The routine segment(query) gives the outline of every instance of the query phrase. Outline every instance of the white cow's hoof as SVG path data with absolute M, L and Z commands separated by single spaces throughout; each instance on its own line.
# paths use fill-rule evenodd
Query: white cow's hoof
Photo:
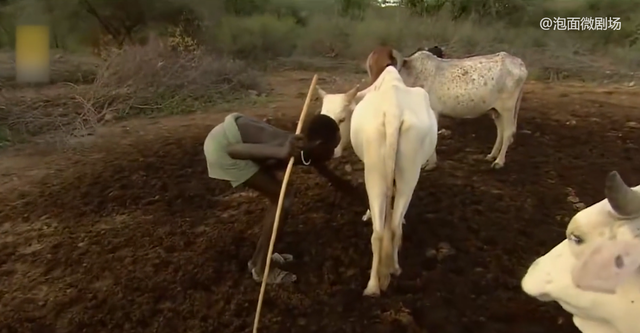
M 501 169 L 503 167 L 503 163 L 500 163 L 496 161 L 492 163 L 491 168 L 496 169 Z
M 391 274 L 395 276 L 396 277 L 397 277 L 402 274 L 402 269 L 398 266 L 399 267 L 395 267 L 391 272 Z
M 380 289 L 378 285 L 369 284 L 363 293 L 363 296 L 375 297 L 379 297 L 380 295 Z
M 490 154 L 486 156 L 485 159 L 485 160 L 490 161 L 494 161 L 497 157 L 498 156 L 494 156 Z
M 368 221 L 371 217 L 371 215 L 370 210 L 366 210 L 368 211 L 362 216 L 362 221 Z

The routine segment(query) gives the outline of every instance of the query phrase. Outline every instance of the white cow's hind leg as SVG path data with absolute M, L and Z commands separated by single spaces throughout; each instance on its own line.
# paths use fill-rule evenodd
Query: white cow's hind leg
M 428 150 L 433 150 L 435 156 L 435 142 L 437 142 L 437 131 L 430 133 L 433 137 L 426 134 L 421 127 L 418 128 L 411 128 L 402 133 L 397 156 L 395 174 L 396 188 L 392 214 L 390 223 L 393 235 L 393 268 L 392 273 L 397 276 L 401 274 L 402 270 L 399 264 L 399 251 L 402 244 L 404 217 L 407 211 L 420 176 L 420 172 L 419 163 L 425 160 L 428 156 Z
M 380 290 L 385 291 L 388 287 L 390 283 L 391 278 L 391 274 L 393 271 L 393 232 L 390 224 L 386 223 L 384 229 L 382 240 L 382 245 L 380 251 L 380 262 L 378 274 L 379 280 L 379 284 Z M 389 222 L 390 217 L 384 219 Z
M 380 266 L 380 251 L 382 246 L 383 230 L 383 226 L 377 225 L 374 220 L 373 226 L 373 230 L 371 238 L 371 242 L 372 254 L 373 255 L 370 276 L 367 286 L 362 295 L 369 296 L 379 296 L 380 294 L 379 272 Z
M 499 113 L 495 110 L 491 110 L 490 113 L 491 116 L 494 121 L 496 128 L 496 140 L 490 154 L 486 156 L 486 160 L 493 161 L 497 158 L 499 153 L 502 146 L 503 138 L 503 129 L 502 120 Z
M 368 211 L 362 216 L 362 221 L 368 221 L 371 217 L 371 215 L 370 210 L 366 210 Z M 406 222 L 403 218 L 402 223 L 402 224 L 406 224 Z
M 386 207 L 384 175 L 382 168 L 385 166 L 381 163 L 370 164 L 365 163 L 365 183 L 368 196 L 373 230 L 371 240 L 372 256 L 373 254 L 370 276 L 367 286 L 363 293 L 366 296 L 380 296 L 380 285 L 379 276 L 381 257 L 380 257 L 382 245 L 385 220 L 385 209 Z

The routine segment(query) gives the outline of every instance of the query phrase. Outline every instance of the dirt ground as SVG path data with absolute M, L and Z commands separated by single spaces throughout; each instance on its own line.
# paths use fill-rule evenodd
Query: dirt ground
M 604 176 L 615 169 L 632 185 L 640 183 L 640 175 L 632 172 L 640 162 L 637 106 L 640 98 L 635 89 L 531 83 L 526 86 L 516 137 L 503 170 L 491 170 L 483 157 L 491 151 L 496 129 L 488 116 L 474 120 L 442 120 L 443 133 L 438 146 L 439 168 L 423 174 L 408 212 L 401 258 L 402 274 L 379 299 L 361 297 L 367 281 L 371 258 L 370 223 L 359 220 L 366 209 L 339 196 L 311 170 L 295 170 L 290 188 L 297 193 L 295 207 L 275 250 L 296 256 L 289 268 L 300 277 L 294 285 L 267 287 L 260 332 L 327 332 L 534 333 L 576 333 L 570 318 L 558 305 L 539 302 L 521 292 L 520 281 L 530 263 L 562 239 L 567 221 L 581 207 L 602 199 Z M 255 245 L 264 203 L 252 193 L 208 179 L 201 145 L 207 133 L 224 115 L 213 111 L 184 117 L 133 120 L 102 129 L 95 137 L 66 152 L 21 147 L 3 152 L 0 158 L 0 332 L 92 332 L 250 332 L 260 286 L 251 280 L 246 265 Z M 282 72 L 271 77 L 273 103 L 261 110 L 237 110 L 261 116 L 273 116 L 280 125 L 293 129 L 313 72 Z M 351 153 L 332 164 L 341 174 L 361 184 L 362 166 Z M 321 85 L 328 91 L 345 90 L 363 77 L 336 78 L 336 73 L 321 73 Z

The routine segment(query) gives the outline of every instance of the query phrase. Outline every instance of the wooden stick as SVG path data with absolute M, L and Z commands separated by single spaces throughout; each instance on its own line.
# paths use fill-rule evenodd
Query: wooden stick
M 266 264 L 264 272 L 255 316 L 253 329 L 253 333 L 257 333 L 260 316 L 265 292 L 267 279 L 270 269 L 271 259 L 278 230 L 279 222 L 282 211 L 283 202 L 285 197 L 288 182 L 292 169 L 294 161 L 293 156 L 289 162 L 283 179 L 272 232 L 266 260 Z M 301 134 L 302 129 L 307 111 L 317 83 L 318 75 L 316 74 L 313 78 L 299 119 L 298 125 L 296 130 L 296 134 Z

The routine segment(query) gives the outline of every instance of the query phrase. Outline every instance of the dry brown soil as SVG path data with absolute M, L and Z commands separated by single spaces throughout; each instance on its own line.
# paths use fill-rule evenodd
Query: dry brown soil
M 617 169 L 630 184 L 640 184 L 638 144 L 640 139 L 637 91 L 626 88 L 600 88 L 577 85 L 528 83 L 520 114 L 516 141 L 508 153 L 505 169 L 491 170 L 483 157 L 490 152 L 496 134 L 489 117 L 472 120 L 443 120 L 440 126 L 451 132 L 442 135 L 438 147 L 439 169 L 423 173 L 407 215 L 401 261 L 404 272 L 379 299 L 362 298 L 370 264 L 370 223 L 359 220 L 366 209 L 335 195 L 335 191 L 310 170 L 298 170 L 293 173 L 291 187 L 297 193 L 296 205 L 275 249 L 296 256 L 289 268 L 300 276 L 296 285 L 268 287 L 260 332 L 328 332 L 538 333 L 576 333 L 570 317 L 555 304 L 543 303 L 524 295 L 519 283 L 529 264 L 563 238 L 565 225 L 581 203 L 589 205 L 602 198 L 604 175 Z M 246 271 L 246 263 L 252 253 L 265 203 L 253 194 L 207 178 L 202 147 L 204 136 L 225 115 L 211 111 L 184 117 L 134 120 L 106 127 L 92 139 L 67 152 L 24 147 L 2 152 L 0 163 L 0 332 L 114 333 L 145 332 L 250 332 L 259 289 Z M 288 72 L 273 75 L 272 104 L 259 110 L 243 109 L 237 111 L 276 117 L 276 123 L 293 129 L 313 72 Z M 333 165 L 354 183 L 361 183 L 361 165 L 351 153 Z M 324 90 L 345 90 L 362 77 L 321 73 Z

